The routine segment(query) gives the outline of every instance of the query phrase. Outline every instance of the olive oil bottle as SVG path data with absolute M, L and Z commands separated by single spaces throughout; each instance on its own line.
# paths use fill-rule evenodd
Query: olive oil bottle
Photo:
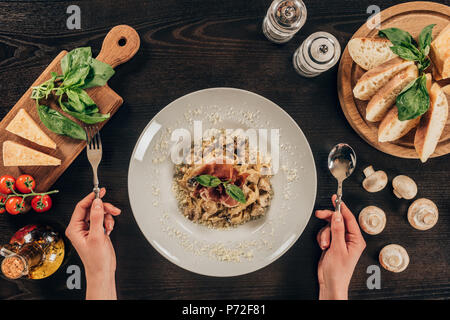
M 56 272 L 63 262 L 65 250 L 64 242 L 61 236 L 49 226 L 35 225 L 28 225 L 17 231 L 11 239 L 9 243 L 1 247 L 0 254 L 5 257 L 1 265 L 1 271 L 7 278 L 14 279 L 25 277 L 32 279 L 42 279 L 51 275 Z

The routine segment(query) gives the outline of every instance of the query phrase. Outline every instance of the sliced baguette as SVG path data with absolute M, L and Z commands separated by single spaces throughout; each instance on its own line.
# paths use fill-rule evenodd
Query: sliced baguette
M 435 79 L 440 80 L 450 78 L 450 22 L 439 34 L 433 41 L 430 47 L 430 51 L 429 55 L 432 61 L 435 68 Z
M 414 61 L 402 60 L 399 56 L 382 64 L 377 67 L 366 72 L 358 81 L 355 86 L 353 90 L 354 95 L 357 99 L 364 100 L 370 100 L 372 96 L 374 96 L 378 90 L 382 88 L 392 78 L 399 72 L 414 64 Z
M 348 43 L 348 47 L 349 53 L 354 62 L 358 65 L 365 70 L 369 70 L 374 68 L 383 63 L 396 57 L 396 53 L 395 55 L 390 48 L 392 44 L 388 39 L 378 38 L 353 38 Z
M 450 84 L 445 86 L 442 88 L 442 89 L 445 94 L 450 96 Z
M 417 152 L 422 162 L 426 162 L 428 158 L 432 155 L 436 147 L 447 122 L 448 114 L 448 102 L 446 96 L 440 86 L 436 83 L 434 83 L 431 88 L 430 93 L 430 108 L 421 118 L 420 123 L 415 134 L 414 145 Z
M 386 115 L 380 124 L 378 130 L 378 142 L 387 142 L 396 140 L 406 135 L 409 131 L 417 126 L 420 120 L 420 116 L 415 119 L 402 121 L 398 120 L 398 110 L 395 105 Z
M 418 76 L 418 68 L 414 65 L 412 65 L 407 68 L 396 75 L 384 86 L 375 94 L 369 102 L 366 109 L 366 120 L 373 122 L 381 121 L 384 117 L 388 111 L 390 107 L 394 104 L 397 96 L 409 83 L 415 80 Z

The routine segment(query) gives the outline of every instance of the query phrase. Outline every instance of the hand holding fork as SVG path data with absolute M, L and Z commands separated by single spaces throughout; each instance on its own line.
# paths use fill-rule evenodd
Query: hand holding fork
M 86 144 L 87 157 L 92 167 L 93 171 L 93 184 L 94 186 L 93 191 L 95 194 L 94 207 L 99 201 L 101 202 L 100 198 L 105 194 L 105 191 L 99 188 L 99 183 L 97 171 L 102 158 L 102 144 L 100 135 L 99 130 L 97 126 L 91 126 L 85 128 L 87 136 L 87 146 Z M 105 232 L 109 235 L 114 225 L 114 220 L 111 214 L 105 211 L 105 218 L 104 216 L 105 226 Z M 89 219 L 89 217 L 86 218 Z

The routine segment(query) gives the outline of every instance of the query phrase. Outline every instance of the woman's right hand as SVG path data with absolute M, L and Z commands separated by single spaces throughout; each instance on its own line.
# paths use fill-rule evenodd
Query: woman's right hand
M 317 210 L 315 214 L 317 218 L 325 220 L 329 223 L 320 230 L 317 236 L 317 240 L 319 245 L 323 251 L 318 266 L 318 279 L 320 288 L 319 299 L 333 300 L 337 299 L 341 300 L 348 299 L 348 287 L 355 267 L 360 257 L 366 246 L 365 240 L 362 235 L 358 224 L 353 214 L 343 202 L 341 208 L 341 213 L 329 210 Z M 332 198 L 333 205 L 336 206 L 336 194 Z

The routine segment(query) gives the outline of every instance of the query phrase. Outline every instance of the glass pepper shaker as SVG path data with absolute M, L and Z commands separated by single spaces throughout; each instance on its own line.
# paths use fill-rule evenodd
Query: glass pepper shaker
M 305 77 L 314 77 L 331 68 L 338 62 L 341 52 L 341 48 L 339 42 L 332 34 L 325 32 L 317 32 L 310 35 L 300 46 L 295 52 L 293 56 L 293 64 L 296 72 Z
M 305 22 L 307 17 L 307 12 L 305 4 L 300 0 L 274 0 L 272 3 L 267 12 L 266 16 L 263 21 L 263 27 L 262 25 L 263 32 L 267 39 L 276 43 L 284 43 L 288 41 L 301 29 Z

